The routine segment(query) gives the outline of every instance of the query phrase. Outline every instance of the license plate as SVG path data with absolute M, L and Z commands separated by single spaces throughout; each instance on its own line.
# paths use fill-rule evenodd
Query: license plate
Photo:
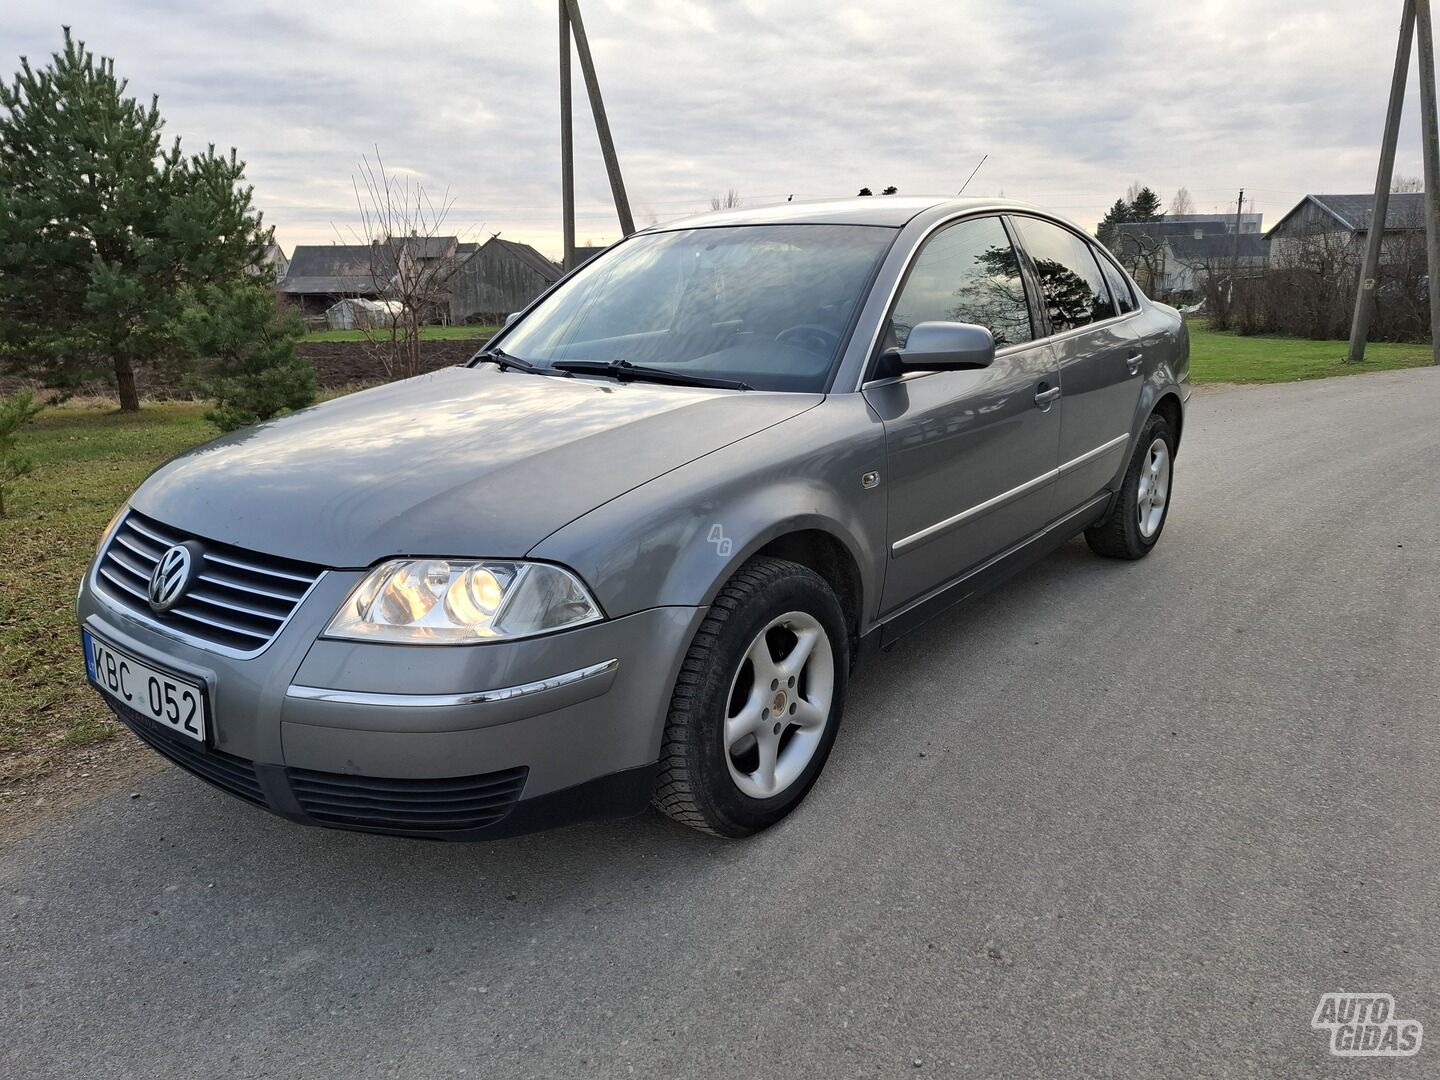
M 138 660 L 84 631 L 83 638 L 88 679 L 104 694 L 124 704 L 167 730 L 203 743 L 206 738 L 206 699 L 200 686 Z

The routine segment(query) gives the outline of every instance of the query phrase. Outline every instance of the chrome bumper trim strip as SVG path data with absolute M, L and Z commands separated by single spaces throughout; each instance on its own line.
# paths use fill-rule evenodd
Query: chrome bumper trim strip
M 296 685 L 291 685 L 286 691 L 286 697 L 338 704 L 411 708 L 430 708 L 479 705 L 519 699 L 574 685 L 616 671 L 620 663 L 617 657 L 606 661 L 530 683 L 488 690 L 450 694 L 407 694 L 351 691 Z

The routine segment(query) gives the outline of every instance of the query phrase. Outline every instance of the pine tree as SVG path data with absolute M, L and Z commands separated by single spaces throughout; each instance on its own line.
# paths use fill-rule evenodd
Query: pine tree
M 126 93 L 126 81 L 116 77 L 112 59 L 96 58 L 64 28 L 64 46 L 42 70 L 24 60 L 12 85 L 0 84 L 0 357 L 10 369 L 63 389 L 111 371 L 124 411 L 139 409 L 136 370 L 177 356 L 175 329 L 187 287 L 233 281 L 260 260 L 269 237 L 242 181 L 244 165 L 235 155 L 183 155 L 178 138 L 166 149 L 156 98 L 144 107 Z
M 1164 216 L 1163 205 L 1160 199 L 1153 190 L 1147 186 L 1141 187 L 1131 202 L 1130 207 L 1132 216 L 1131 220 L 1139 222 L 1149 222 L 1161 220 Z
M 1123 198 L 1118 198 L 1099 224 L 1097 231 L 1097 235 L 1101 242 L 1112 247 L 1116 231 L 1115 226 L 1122 223 L 1134 220 L 1132 208 Z

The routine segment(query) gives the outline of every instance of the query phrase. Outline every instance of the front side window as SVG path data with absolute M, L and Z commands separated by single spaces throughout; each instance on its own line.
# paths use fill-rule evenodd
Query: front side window
M 891 321 L 896 346 L 903 348 L 913 327 L 925 321 L 965 322 L 989 328 L 998 347 L 1026 342 L 1034 338 L 1018 257 L 998 216 L 961 221 L 934 236 L 916 258 L 895 306 Z
M 1050 318 L 1052 332 L 1057 334 L 1116 316 L 1116 311 L 1102 272 L 1088 243 L 1077 235 L 1057 225 L 1035 218 L 1015 217 L 1021 238 L 1033 261 Z
M 625 362 L 703 378 L 742 382 L 759 390 L 823 391 L 855 313 L 863 301 L 875 267 L 894 239 L 894 228 L 840 225 L 774 225 L 691 229 L 638 236 L 594 259 L 539 305 L 498 343 L 505 352 L 543 366 L 562 361 Z

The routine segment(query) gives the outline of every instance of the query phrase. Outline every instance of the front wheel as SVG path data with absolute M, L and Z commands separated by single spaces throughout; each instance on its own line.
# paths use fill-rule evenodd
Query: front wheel
M 760 557 L 744 565 L 717 595 L 684 660 L 667 719 L 654 805 L 678 821 L 714 835 L 742 838 L 776 823 L 798 805 L 822 770 L 838 730 L 849 662 L 844 617 L 835 594 L 821 576 L 796 562 Z
M 1146 556 L 1159 540 L 1169 510 L 1174 454 L 1174 440 L 1166 419 L 1158 414 L 1152 414 L 1146 422 L 1114 503 L 1106 517 L 1085 531 L 1086 541 L 1095 553 L 1108 557 L 1135 560 Z

